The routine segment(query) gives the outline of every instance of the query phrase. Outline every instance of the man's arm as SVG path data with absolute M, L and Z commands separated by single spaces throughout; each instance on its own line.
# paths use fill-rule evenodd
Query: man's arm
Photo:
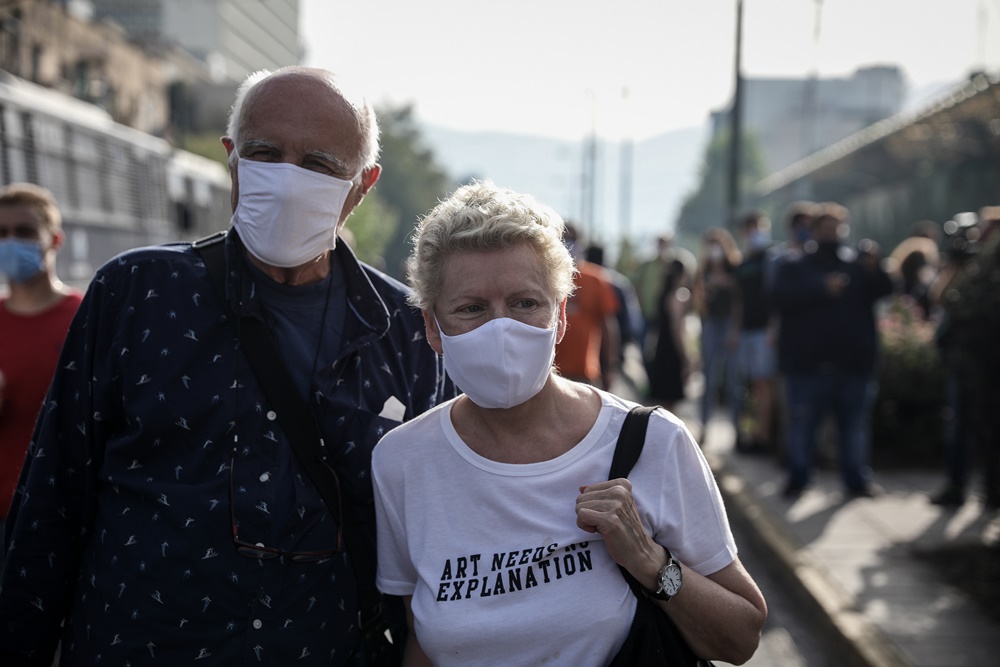
M 93 363 L 94 353 L 101 349 L 98 338 L 102 328 L 101 318 L 103 287 L 94 283 L 71 325 L 48 395 L 40 413 L 7 520 L 7 554 L 0 600 L 0 663 L 7 665 L 50 665 L 59 637 L 61 624 L 68 613 L 80 567 L 81 554 L 93 518 L 96 472 L 99 462 L 96 444 L 101 436 L 93 414 L 111 415 L 95 401 L 101 378 L 110 377 L 107 368 L 99 368 Z

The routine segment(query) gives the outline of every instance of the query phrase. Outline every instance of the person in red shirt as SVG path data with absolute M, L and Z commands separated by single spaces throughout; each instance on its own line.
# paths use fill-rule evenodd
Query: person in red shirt
M 574 277 L 575 287 L 566 304 L 567 331 L 556 347 L 555 363 L 563 377 L 587 383 L 608 390 L 614 379 L 614 369 L 611 361 L 618 357 L 613 351 L 617 350 L 619 333 L 616 317 L 619 305 L 610 277 L 603 267 L 586 261 L 582 257 L 582 247 L 576 228 L 570 223 L 566 223 L 564 241 L 575 261 L 578 270 Z
M 7 296 L 0 296 L 0 529 L 5 521 L 18 477 L 37 417 L 54 372 L 65 336 L 82 298 L 82 292 L 62 283 L 56 275 L 55 257 L 64 240 L 60 213 L 52 194 L 44 188 L 27 183 L 9 185 L 0 191 L 0 275 L 7 283 Z

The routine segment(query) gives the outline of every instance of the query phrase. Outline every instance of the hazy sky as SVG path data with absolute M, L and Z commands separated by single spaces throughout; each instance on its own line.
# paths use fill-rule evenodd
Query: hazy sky
M 420 120 L 457 129 L 498 130 L 573 138 L 583 137 L 593 124 L 603 136 L 643 138 L 677 128 L 702 125 L 711 110 L 725 106 L 733 92 L 736 0 L 366 0 L 301 0 L 301 16 L 307 63 L 361 76 L 373 102 L 413 102 Z M 746 77 L 805 77 L 815 68 L 821 77 L 846 76 L 860 65 L 899 64 L 913 88 L 960 79 L 974 68 L 1000 71 L 1000 0 L 744 0 L 743 71 Z M 815 40 L 817 7 L 821 8 L 819 38 Z

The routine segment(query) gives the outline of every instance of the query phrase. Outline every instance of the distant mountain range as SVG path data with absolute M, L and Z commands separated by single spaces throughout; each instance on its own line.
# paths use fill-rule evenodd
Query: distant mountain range
M 655 236 L 672 227 L 683 199 L 697 184 L 700 164 L 709 134 L 707 124 L 703 127 L 685 128 L 633 143 L 630 216 L 622 221 L 620 145 L 603 141 L 598 142 L 596 190 L 594 208 L 597 212 L 593 229 L 583 229 L 589 236 L 606 244 L 613 253 L 621 236 L 627 236 L 644 248 Z M 422 136 L 440 164 L 458 184 L 473 178 L 489 178 L 500 185 L 531 194 L 567 218 L 580 222 L 584 143 L 536 136 L 490 132 L 462 132 L 431 125 L 421 125 Z
M 634 143 L 633 150 L 630 209 L 628 220 L 622 220 L 620 144 L 599 141 L 597 153 L 597 183 L 594 206 L 596 213 L 593 229 L 583 229 L 587 235 L 607 245 L 613 257 L 621 237 L 628 236 L 642 252 L 649 248 L 657 235 L 672 228 L 684 198 L 699 183 L 701 163 L 711 131 L 707 122 L 701 127 L 683 128 Z M 584 140 L 572 141 L 536 136 L 495 132 L 464 132 L 424 123 L 420 129 L 427 146 L 457 184 L 473 178 L 489 178 L 498 184 L 531 194 L 569 219 L 581 222 Z M 956 82 L 942 82 L 911 90 L 903 105 L 904 112 L 925 106 L 956 86 Z

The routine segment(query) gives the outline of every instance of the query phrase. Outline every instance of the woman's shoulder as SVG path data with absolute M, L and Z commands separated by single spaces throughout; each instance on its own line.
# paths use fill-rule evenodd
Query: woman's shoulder
M 602 408 L 611 411 L 611 418 L 609 424 L 609 428 L 619 428 L 627 415 L 633 408 L 644 406 L 645 404 L 631 400 L 601 389 L 596 389 L 602 399 Z M 676 434 L 687 430 L 685 423 L 678 416 L 662 407 L 649 405 L 654 408 L 650 415 L 647 433 L 655 429 L 660 436 L 665 433 Z

